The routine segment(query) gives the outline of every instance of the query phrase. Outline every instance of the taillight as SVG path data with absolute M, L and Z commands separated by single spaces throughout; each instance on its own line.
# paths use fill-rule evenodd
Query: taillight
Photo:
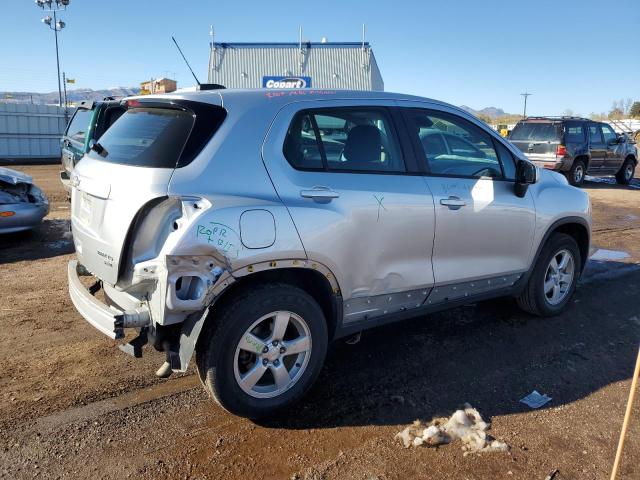
M 566 146 L 562 145 L 558 145 L 556 151 L 556 156 L 564 156 L 568 153 L 567 152 Z
M 141 102 L 135 99 L 131 99 L 124 102 L 126 107 L 129 108 L 133 108 L 142 106 Z

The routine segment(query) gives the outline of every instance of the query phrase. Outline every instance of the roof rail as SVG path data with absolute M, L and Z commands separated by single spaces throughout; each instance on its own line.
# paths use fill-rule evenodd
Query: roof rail
M 522 119 L 522 120 L 539 119 L 562 120 L 573 120 L 592 121 L 589 119 L 584 117 L 574 116 L 527 116 Z

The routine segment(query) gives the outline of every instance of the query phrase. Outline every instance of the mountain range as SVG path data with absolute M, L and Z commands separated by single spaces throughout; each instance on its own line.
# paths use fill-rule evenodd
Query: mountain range
M 506 113 L 502 108 L 492 107 L 486 107 L 480 110 L 476 110 L 472 108 L 465 105 L 459 107 L 472 114 L 477 116 L 482 115 L 487 116 L 493 119 L 498 119 L 505 116 L 512 116 L 512 114 Z
M 85 100 L 100 100 L 106 97 L 121 97 L 139 94 L 140 89 L 136 87 L 116 87 L 114 88 L 97 90 L 89 89 L 77 89 L 67 90 L 67 101 L 70 103 L 76 103 Z M 0 91 L 0 101 L 4 102 L 13 103 L 57 104 L 59 99 L 57 91 L 48 93 L 20 92 L 12 92 Z
M 67 90 L 67 99 L 69 103 L 76 103 L 83 100 L 100 100 L 106 97 L 121 97 L 139 94 L 140 89 L 136 87 L 116 87 L 114 88 L 97 90 L 89 89 L 77 89 Z M 12 103 L 58 104 L 58 92 L 43 93 L 23 92 L 0 92 L 0 101 Z M 492 107 L 486 107 L 479 110 L 474 109 L 463 104 L 460 108 L 477 116 L 481 115 L 496 119 L 512 115 L 505 112 L 502 108 Z

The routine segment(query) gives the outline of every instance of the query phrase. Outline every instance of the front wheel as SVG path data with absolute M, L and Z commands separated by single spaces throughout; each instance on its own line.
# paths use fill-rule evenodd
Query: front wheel
M 525 311 L 535 315 L 544 316 L 551 316 L 559 314 L 565 309 L 574 294 L 582 263 L 579 249 L 575 239 L 565 234 L 555 233 L 548 240 L 542 250 L 532 273 L 522 293 L 517 299 L 519 307 Z
M 628 185 L 633 178 L 634 177 L 636 164 L 632 158 L 627 158 L 621 168 L 616 174 L 617 183 L 624 185 Z
M 209 319 L 213 323 L 203 333 L 204 337 L 199 339 L 196 357 L 199 373 L 205 388 L 221 406 L 231 413 L 250 418 L 258 418 L 274 414 L 302 397 L 314 383 L 322 367 L 327 349 L 328 335 L 326 322 L 322 310 L 312 297 L 302 290 L 288 285 L 277 284 L 256 287 L 226 303 L 214 317 Z

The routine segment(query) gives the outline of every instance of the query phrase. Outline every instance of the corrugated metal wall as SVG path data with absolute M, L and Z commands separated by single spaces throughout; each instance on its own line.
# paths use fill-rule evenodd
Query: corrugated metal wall
M 224 44 L 218 44 L 211 50 L 209 82 L 222 84 L 229 88 L 262 88 L 262 76 L 307 76 L 312 78 L 311 88 L 330 89 L 383 90 L 384 86 L 380 72 L 370 47 L 366 45 L 363 51 L 361 44 L 302 44 L 304 55 L 301 56 L 298 44 Z
M 0 160 L 7 160 L 60 158 L 60 140 L 66 126 L 65 109 L 60 107 L 45 105 L 5 103 L 0 103 Z

